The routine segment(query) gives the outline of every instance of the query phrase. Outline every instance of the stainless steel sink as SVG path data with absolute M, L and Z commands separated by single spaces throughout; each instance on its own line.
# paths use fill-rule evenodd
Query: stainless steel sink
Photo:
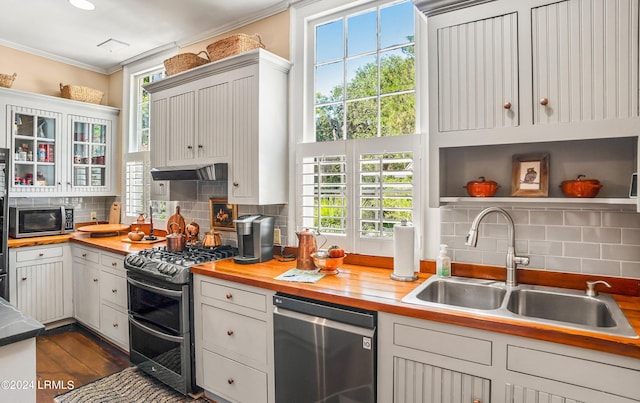
M 457 277 L 443 278 L 432 276 L 404 297 L 402 302 L 430 307 L 445 307 L 449 309 L 496 317 L 508 318 L 523 321 L 626 337 L 639 338 L 628 322 L 615 300 L 609 294 L 599 294 L 595 296 L 587 296 L 584 291 L 547 287 L 523 285 L 508 288 L 504 282 Z
M 599 299 L 582 295 L 567 294 L 568 291 L 558 292 L 529 289 L 518 289 L 511 293 L 506 306 L 507 310 L 518 315 L 535 318 L 571 323 L 586 326 L 602 328 L 616 327 L 617 323 L 613 316 L 608 303 L 602 300 L 603 295 L 599 295 Z
M 497 283 L 480 280 L 467 280 L 461 281 L 440 279 L 435 277 L 431 277 L 435 279 L 429 282 L 425 287 L 415 294 L 414 298 L 420 301 L 484 310 L 496 309 L 500 307 L 506 294 L 506 287 L 497 285 Z

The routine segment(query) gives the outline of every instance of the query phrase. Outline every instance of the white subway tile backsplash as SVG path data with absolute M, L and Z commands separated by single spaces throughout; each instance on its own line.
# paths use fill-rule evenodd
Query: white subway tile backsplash
M 582 232 L 580 227 L 551 226 L 547 226 L 546 229 L 546 235 L 545 239 L 549 240 L 558 241 L 581 241 Z
M 516 250 L 518 255 L 530 257 L 530 264 L 528 268 L 534 269 L 640 278 L 640 214 L 627 208 L 619 211 L 582 208 L 532 208 L 518 206 L 510 209 L 505 208 L 515 222 Z M 506 221 L 502 216 L 491 214 L 485 217 L 480 226 L 478 244 L 477 248 L 465 247 L 464 241 L 472 220 L 484 207 L 447 206 L 442 208 L 443 215 L 448 221 L 443 220 L 441 225 L 442 237 L 450 247 L 452 257 L 454 261 L 503 266 L 505 262 L 506 251 L 509 243 Z
M 601 226 L 602 221 L 601 217 L 601 213 L 598 211 L 578 211 L 568 210 L 564 212 L 564 224 L 571 226 Z
M 569 257 L 576 257 L 598 259 L 600 258 L 600 244 L 569 242 L 564 242 L 564 256 Z
M 622 231 L 622 243 L 628 245 L 640 245 L 640 229 L 635 229 L 623 228 Z
M 622 239 L 622 232 L 620 228 L 613 228 L 591 227 L 583 227 L 582 230 L 582 238 L 584 242 L 611 243 L 621 243 Z

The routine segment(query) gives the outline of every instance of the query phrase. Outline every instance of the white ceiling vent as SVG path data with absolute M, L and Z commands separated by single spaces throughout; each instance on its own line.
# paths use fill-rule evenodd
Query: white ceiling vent
M 97 47 L 105 50 L 111 52 L 115 52 L 125 48 L 129 47 L 130 45 L 124 42 L 116 40 L 116 39 L 111 38 L 97 45 Z

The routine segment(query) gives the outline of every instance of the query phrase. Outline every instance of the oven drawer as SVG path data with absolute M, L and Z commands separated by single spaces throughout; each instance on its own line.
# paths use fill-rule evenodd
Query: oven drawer
M 23 262 L 39 260 L 57 257 L 61 257 L 63 254 L 63 250 L 62 245 L 58 247 L 45 247 L 34 249 L 30 248 L 27 250 L 18 250 L 16 253 L 16 262 Z
M 267 312 L 267 299 L 266 295 L 228 286 L 221 284 L 213 283 L 205 280 L 200 282 L 201 286 L 200 292 L 202 296 L 211 298 L 230 304 L 245 307 L 256 311 L 263 312 Z
M 100 292 L 101 300 L 110 302 L 119 306 L 126 310 L 127 306 L 127 285 L 126 278 L 108 272 L 104 270 L 101 271 Z
M 267 363 L 267 327 L 264 321 L 231 312 L 208 305 L 201 304 L 202 319 L 203 347 L 222 349 L 245 361 L 248 357 L 252 361 L 248 364 L 258 364 L 264 367 Z
M 125 346 L 127 346 L 129 341 L 128 326 L 128 317 L 126 313 L 117 310 L 107 305 L 103 304 L 101 306 L 102 313 L 101 318 L 101 325 L 100 327 L 103 334 L 107 337 L 116 341 Z
M 78 258 L 78 259 L 95 263 L 99 263 L 99 252 L 82 248 L 75 246 L 71 249 L 73 249 L 73 254 L 74 258 Z
M 122 256 L 103 252 L 100 257 L 102 265 L 109 268 L 121 270 L 124 272 L 124 257 Z
M 234 401 L 258 403 L 267 402 L 267 374 L 234 361 L 212 352 L 205 349 L 203 351 L 203 377 L 204 385 L 200 385 L 206 389 L 221 395 L 226 399 Z

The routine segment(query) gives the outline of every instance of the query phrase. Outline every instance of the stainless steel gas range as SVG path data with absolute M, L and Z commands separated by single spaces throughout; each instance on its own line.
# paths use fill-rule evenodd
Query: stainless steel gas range
M 190 267 L 194 265 L 237 256 L 237 249 L 229 246 L 210 248 L 188 246 L 181 252 L 169 252 L 166 247 L 155 247 L 130 254 L 125 257 L 125 266 L 127 270 L 130 356 L 130 360 L 142 370 L 184 394 L 195 392 L 193 325 L 193 308 Z

